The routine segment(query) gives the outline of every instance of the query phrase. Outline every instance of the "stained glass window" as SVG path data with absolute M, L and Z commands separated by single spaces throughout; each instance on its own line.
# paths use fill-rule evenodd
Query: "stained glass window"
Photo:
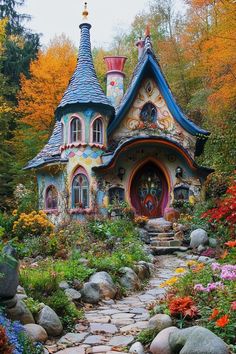
M 101 120 L 102 119 L 97 118 L 93 123 L 93 143 L 95 143 L 102 144 L 103 142 L 103 124 Z
M 155 106 L 152 103 L 148 102 L 150 103 L 146 103 L 143 107 L 140 114 L 140 117 L 143 122 L 151 123 L 155 123 L 157 119 L 157 110 Z
M 79 118 L 73 118 L 73 120 L 71 122 L 71 143 L 76 142 L 80 142 L 82 139 L 82 129 L 81 122 Z
M 116 201 L 120 202 L 124 201 L 124 189 L 120 187 L 113 187 L 109 189 L 109 203 L 111 204 Z
M 74 177 L 72 185 L 72 207 L 75 208 L 88 208 L 89 206 L 89 184 L 88 179 L 84 174 L 80 173 Z
M 50 186 L 47 188 L 46 195 L 46 209 L 57 209 L 58 203 L 58 195 L 57 190 L 55 186 Z
M 179 186 L 174 189 L 174 199 L 177 200 L 188 200 L 189 196 L 189 188 L 185 186 Z

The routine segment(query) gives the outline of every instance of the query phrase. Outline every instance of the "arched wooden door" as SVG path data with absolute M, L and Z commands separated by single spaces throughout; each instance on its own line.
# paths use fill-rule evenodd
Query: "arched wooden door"
M 131 183 L 130 197 L 132 205 L 135 209 L 137 214 L 140 215 L 146 216 L 150 218 L 155 218 L 163 216 L 163 213 L 168 201 L 168 187 L 166 179 L 162 171 L 158 167 L 154 162 L 148 162 L 139 168 L 135 174 Z

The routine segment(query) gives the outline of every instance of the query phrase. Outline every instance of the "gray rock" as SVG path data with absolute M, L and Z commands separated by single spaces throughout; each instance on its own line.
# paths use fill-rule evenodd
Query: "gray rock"
M 130 336 L 113 336 L 109 342 L 108 344 L 114 347 L 121 347 L 126 346 L 133 342 L 134 338 L 132 335 L 128 335 Z
M 57 336 L 60 335 L 63 330 L 62 324 L 59 318 L 55 312 L 48 306 L 46 306 L 42 308 L 42 309 L 39 313 L 37 319 L 37 323 L 43 327 L 49 335 L 53 336 Z
M 209 247 L 214 248 L 216 248 L 218 246 L 218 242 L 215 238 L 211 238 L 210 236 L 209 241 Z
M 150 329 L 158 329 L 156 330 L 161 331 L 164 329 L 172 326 L 172 320 L 170 316 L 165 314 L 156 314 L 149 320 L 148 327 Z
M 120 272 L 121 276 L 119 280 L 120 284 L 125 288 L 129 290 L 138 290 L 140 287 L 140 281 L 137 275 L 131 268 L 127 267 L 123 267 L 119 269 L 119 274 Z
M 29 336 L 33 341 L 38 342 L 44 343 L 48 338 L 47 332 L 46 332 L 44 328 L 39 325 L 35 324 L 25 324 L 24 327 L 26 331 Z
M 209 240 L 207 234 L 208 233 L 204 230 L 199 228 L 191 232 L 190 237 L 190 247 L 192 248 L 196 248 L 200 245 L 202 245 L 204 246 L 208 244 Z
M 177 330 L 178 332 L 178 328 L 173 326 L 166 328 L 159 332 L 152 342 L 150 348 L 151 353 L 154 354 L 172 354 L 172 352 L 169 343 L 169 337 L 170 333 L 172 333 Z
M 81 291 L 82 300 L 87 303 L 95 304 L 98 303 L 102 296 L 99 285 L 95 283 L 90 282 L 86 282 L 88 283 L 85 283 Z
M 139 278 L 139 279 L 144 280 L 149 279 L 151 275 L 150 268 L 148 263 L 144 261 L 139 261 L 137 265 L 135 267 L 135 271 Z
M 61 281 L 59 284 L 59 288 L 63 290 L 68 289 L 70 288 L 69 284 L 65 281 Z
M 107 272 L 103 271 L 100 272 L 98 272 L 92 275 L 89 280 L 91 282 L 99 285 L 100 290 L 102 298 L 109 299 L 114 299 L 117 293 L 117 289 L 111 277 Z
M 70 332 L 72 333 L 68 333 L 59 339 L 58 344 L 75 345 L 80 344 L 85 338 L 89 334 L 86 332 L 80 333 L 76 333 Z
M 17 299 L 22 300 L 26 299 L 29 297 L 25 294 L 16 294 Z
M 25 290 L 22 286 L 18 285 L 17 288 L 17 294 L 26 294 Z
M 197 247 L 198 254 L 199 253 L 200 253 L 206 250 L 207 248 L 207 247 L 201 244 Z
M 2 251 L 2 258 L 0 264 L 0 274 L 2 275 L 0 278 L 0 298 L 10 298 L 14 297 L 17 291 L 17 287 L 19 283 L 19 262 L 15 259 L 13 255 L 15 254 L 13 248 L 9 246 L 5 246 Z
M 138 228 L 137 230 L 138 230 L 141 241 L 147 244 L 150 244 L 150 236 L 148 232 L 148 231 L 142 228 Z
M 18 297 L 18 295 L 13 296 L 15 297 L 10 298 L 6 298 L 4 299 L 0 298 L 0 304 L 1 306 L 9 309 L 15 307 L 17 303 Z
M 229 354 L 229 351 L 225 342 L 208 329 L 198 326 L 188 328 L 172 332 L 169 336 L 169 341 L 170 347 L 173 352 L 178 352 L 181 354 Z
M 67 288 L 69 289 L 65 289 L 65 292 L 66 296 L 70 299 L 68 300 L 74 301 L 75 301 L 75 302 L 80 300 L 81 299 L 81 295 L 80 292 L 79 292 L 76 290 L 72 288 Z
M 76 279 L 74 279 L 73 282 L 73 288 L 75 288 L 77 290 L 81 290 L 83 286 L 80 280 Z
M 200 256 L 198 259 L 198 261 L 202 263 L 209 264 L 214 262 L 217 261 L 213 258 L 208 257 L 204 256 Z
M 113 334 L 117 332 L 119 332 L 118 331 L 117 327 L 113 324 L 107 323 L 90 323 L 90 331 L 92 334 L 103 333 Z
M 143 354 L 145 353 L 143 345 L 142 346 L 141 342 L 136 342 L 130 347 L 129 352 L 129 353 L 136 354 Z
M 17 302 L 15 306 L 6 310 L 6 312 L 8 316 L 11 320 L 17 320 L 21 322 L 22 324 L 26 324 L 35 323 L 34 319 L 31 312 L 30 311 L 26 306 L 23 301 L 19 300 L 17 300 Z

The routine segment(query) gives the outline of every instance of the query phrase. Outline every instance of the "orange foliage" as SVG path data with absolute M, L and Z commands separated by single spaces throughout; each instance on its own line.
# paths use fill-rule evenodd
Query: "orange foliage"
M 48 48 L 44 51 L 40 51 L 37 60 L 33 61 L 30 66 L 30 72 L 31 76 L 28 80 L 24 75 L 21 79 L 21 90 L 18 96 L 18 111 L 22 117 L 21 122 L 33 128 L 37 131 L 46 131 L 48 134 L 54 125 L 54 112 L 63 94 L 74 71 L 76 64 L 76 51 L 73 45 L 68 39 L 63 36 L 55 38 L 50 44 Z
M 200 79 L 205 88 L 209 90 L 208 102 L 210 106 L 211 111 L 216 113 L 222 110 L 232 109 L 236 103 L 236 42 L 235 31 L 236 27 L 235 4 L 233 0 L 222 1 L 216 0 L 185 0 L 189 7 L 188 17 L 189 19 L 185 34 L 182 38 L 183 45 L 186 49 L 186 57 L 191 63 L 189 74 L 194 77 Z

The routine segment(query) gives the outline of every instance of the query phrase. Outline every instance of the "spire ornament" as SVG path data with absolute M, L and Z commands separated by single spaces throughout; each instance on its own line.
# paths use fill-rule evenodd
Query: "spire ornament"
M 87 9 L 87 2 L 85 2 L 84 5 L 84 9 L 82 13 L 83 19 L 84 20 L 86 20 L 87 22 L 88 18 L 87 18 L 89 13 Z

